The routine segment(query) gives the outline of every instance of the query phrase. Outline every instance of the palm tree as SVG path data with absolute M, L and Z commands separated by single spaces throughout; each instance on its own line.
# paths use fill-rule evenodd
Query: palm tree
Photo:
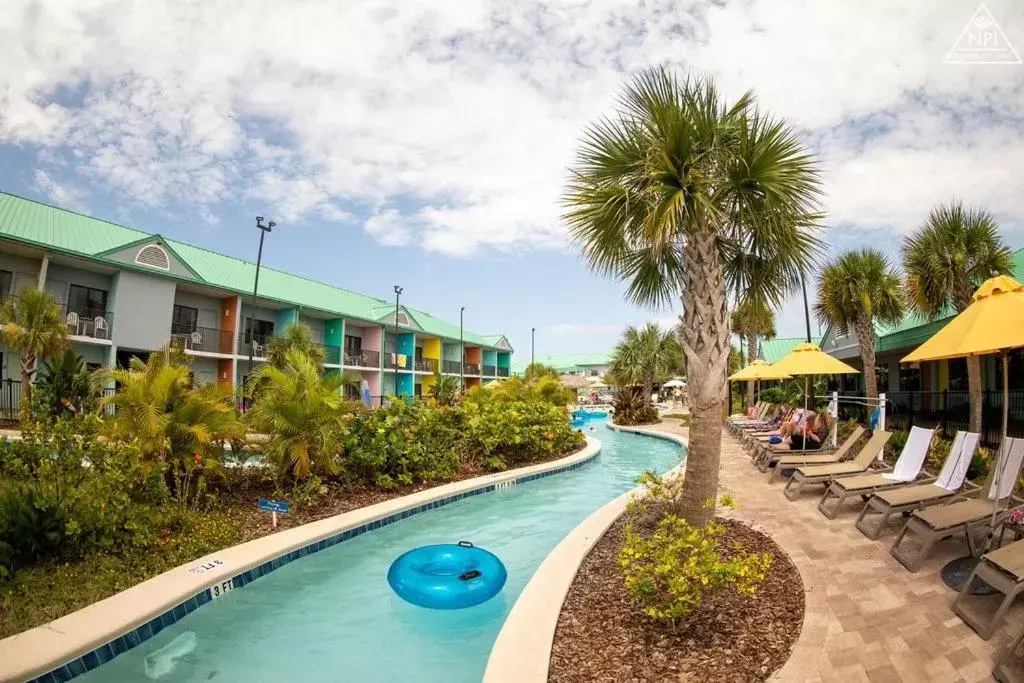
M 645 410 L 650 409 L 653 384 L 657 378 L 673 374 L 680 365 L 679 360 L 681 350 L 674 330 L 663 330 L 653 323 L 649 323 L 642 328 L 631 326 L 627 328 L 612 354 L 612 373 L 619 383 L 642 387 L 642 403 Z
M 332 474 L 336 468 L 335 456 L 340 453 L 346 433 L 345 424 L 347 412 L 343 408 L 342 377 L 334 372 L 321 377 L 321 369 L 314 359 L 297 348 L 286 351 L 280 367 L 268 363 L 257 369 L 252 385 L 257 393 L 253 404 L 245 417 L 252 429 L 268 436 L 264 450 L 282 475 L 291 474 L 298 478 L 307 477 L 315 471 Z
M 3 327 L 3 340 L 9 347 L 20 352 L 20 367 L 22 380 L 23 410 L 29 406 L 37 361 L 58 357 L 68 346 L 68 329 L 63 319 L 60 306 L 49 292 L 27 287 L 15 295 L 6 299 L 0 307 L 0 323 Z
M 268 340 L 266 353 L 267 363 L 279 368 L 283 367 L 289 350 L 298 350 L 310 357 L 315 364 L 322 367 L 325 360 L 325 349 L 323 345 L 315 340 L 309 326 L 301 323 L 294 323 L 286 326 L 280 336 L 273 336 Z
M 762 337 L 769 339 L 776 335 L 773 309 L 761 299 L 746 296 L 732 313 L 731 318 L 731 326 L 733 330 L 747 345 L 747 363 L 751 362 L 758 357 L 758 339 Z M 754 405 L 754 381 L 747 381 L 746 403 L 748 407 Z
M 459 377 L 448 375 L 442 375 L 439 370 L 435 370 L 433 383 L 429 388 L 429 394 L 439 404 L 445 406 L 453 406 L 457 399 L 459 392 L 461 381 Z
M 704 504 L 717 495 L 721 426 L 730 345 L 728 290 L 776 301 L 796 284 L 818 248 L 813 231 L 818 221 L 818 168 L 787 125 L 758 110 L 750 92 L 729 105 L 709 78 L 679 78 L 662 68 L 641 72 L 626 87 L 615 116 L 592 125 L 584 135 L 567 192 L 565 220 L 594 271 L 627 280 L 627 298 L 644 305 L 667 305 L 680 296 L 684 321 L 682 329 L 692 416 L 684 487 L 677 510 L 692 523 L 703 527 L 713 512 Z
M 1013 273 L 1012 254 L 1000 239 L 997 221 L 991 213 L 980 208 L 966 207 L 957 200 L 934 207 L 922 226 L 914 233 L 904 239 L 901 249 L 906 277 L 907 299 L 915 309 L 933 320 L 962 311 L 970 305 L 974 292 L 983 281 L 996 275 Z M 981 432 L 982 404 L 980 363 L 978 357 L 968 357 L 967 362 L 970 402 L 970 431 Z
M 866 394 L 871 400 L 878 397 L 875 356 L 875 341 L 874 320 L 886 324 L 898 324 L 902 319 L 905 311 L 900 275 L 882 253 L 873 248 L 846 251 L 824 267 L 818 277 L 818 300 L 815 305 L 816 314 L 821 323 L 831 324 L 838 332 L 847 333 L 852 327 L 858 336 L 859 350 L 863 366 Z

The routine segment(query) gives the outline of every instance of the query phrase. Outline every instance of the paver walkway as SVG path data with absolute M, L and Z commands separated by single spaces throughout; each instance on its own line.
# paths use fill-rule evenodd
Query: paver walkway
M 720 488 L 736 497 L 739 508 L 729 514 L 768 534 L 789 554 L 802 575 L 806 594 L 806 613 L 802 631 L 789 661 L 773 680 L 789 682 L 804 681 L 990 681 L 994 658 L 1024 620 L 1024 607 L 1014 606 L 998 632 L 986 642 L 950 610 L 956 594 L 942 583 L 937 573 L 947 560 L 966 554 L 966 544 L 959 540 L 942 543 L 919 572 L 910 573 L 888 553 L 896 531 L 872 542 L 853 526 L 860 508 L 853 504 L 834 520 L 828 520 L 816 510 L 822 487 L 814 487 L 799 500 L 791 503 L 782 494 L 783 483 L 757 471 L 738 442 L 727 433 L 723 435 Z M 673 419 L 647 429 L 683 434 L 687 431 Z

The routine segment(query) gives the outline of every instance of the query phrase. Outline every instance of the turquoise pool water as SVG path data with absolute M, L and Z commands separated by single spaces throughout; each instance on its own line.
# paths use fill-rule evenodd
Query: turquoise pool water
M 582 428 L 602 442 L 601 454 L 582 468 L 452 503 L 365 534 L 289 564 L 210 603 L 134 649 L 75 680 L 94 682 L 146 681 L 162 671 L 157 680 L 169 683 L 300 681 L 456 683 L 480 681 L 492 645 L 511 606 L 545 556 L 589 513 L 633 486 L 634 477 L 646 470 L 664 472 L 679 462 L 679 447 L 664 440 L 611 431 L 601 422 L 589 422 Z M 433 611 L 407 604 L 393 594 L 385 578 L 391 562 L 400 554 L 416 546 L 469 540 L 496 553 L 506 565 L 509 578 L 502 592 L 486 603 L 463 610 Z M 172 643 L 184 645 L 174 663 L 151 661 L 147 678 L 146 657 Z

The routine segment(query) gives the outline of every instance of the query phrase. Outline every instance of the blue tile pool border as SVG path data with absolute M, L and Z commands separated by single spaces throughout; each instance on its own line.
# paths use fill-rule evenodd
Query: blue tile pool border
M 578 469 L 591 462 L 600 452 L 599 446 L 589 457 L 566 465 L 492 484 L 488 484 L 409 508 L 337 533 L 271 559 L 233 576 L 230 580 L 233 589 L 241 588 L 293 561 L 414 515 L 471 497 L 500 490 L 506 487 L 535 480 Z M 60 666 L 59 666 L 25 683 L 63 683 L 105 664 L 121 654 L 140 645 L 197 609 L 212 601 L 215 585 L 202 590 L 141 625 Z

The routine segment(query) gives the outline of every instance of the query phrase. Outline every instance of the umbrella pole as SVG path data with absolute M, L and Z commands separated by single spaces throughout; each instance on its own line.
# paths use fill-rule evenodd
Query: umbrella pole
M 1003 395 L 1002 418 L 1000 451 L 1007 437 L 1008 426 L 1008 352 L 1004 351 L 1000 354 L 1002 363 Z M 997 496 L 993 503 L 992 516 L 984 552 L 991 550 L 991 545 L 994 537 L 999 501 L 998 490 L 1000 474 L 999 459 L 997 455 L 996 470 L 993 475 L 993 485 L 996 489 Z

